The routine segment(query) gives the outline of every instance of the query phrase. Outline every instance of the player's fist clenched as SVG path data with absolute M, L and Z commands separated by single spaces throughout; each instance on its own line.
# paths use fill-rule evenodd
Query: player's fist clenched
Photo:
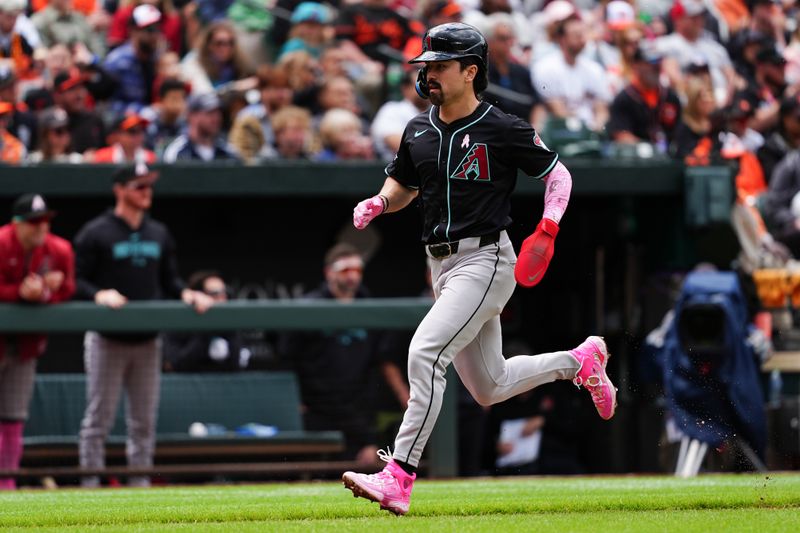
M 386 210 L 387 204 L 386 198 L 380 195 L 377 195 L 362 201 L 354 208 L 353 219 L 354 226 L 358 229 L 363 229 L 376 217 Z
M 544 276 L 554 252 L 554 246 L 555 238 L 559 230 L 558 223 L 544 217 L 537 226 L 535 232 L 524 241 L 520 250 L 515 268 L 515 278 L 517 283 L 525 287 L 532 287 L 539 283 Z

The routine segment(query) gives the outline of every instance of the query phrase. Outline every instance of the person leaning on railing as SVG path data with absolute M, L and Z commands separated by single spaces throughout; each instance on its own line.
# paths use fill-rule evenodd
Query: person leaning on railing
M 74 253 L 69 242 L 50 233 L 50 221 L 55 213 L 49 209 L 43 197 L 37 194 L 24 194 L 13 203 L 11 223 L 0 227 L 0 301 L 42 305 L 68 300 L 75 291 Z M 45 351 L 47 339 L 43 334 L 0 336 L 0 470 L 18 470 L 23 448 L 22 432 L 33 390 L 37 358 Z M 0 489 L 15 489 L 14 478 L 0 479 Z

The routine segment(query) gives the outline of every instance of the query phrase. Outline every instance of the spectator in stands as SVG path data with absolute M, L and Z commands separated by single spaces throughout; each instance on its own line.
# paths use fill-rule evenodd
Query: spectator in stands
M 180 372 L 212 372 L 241 370 L 247 367 L 250 356 L 249 349 L 243 348 L 241 335 L 237 332 L 197 332 L 193 333 L 170 333 L 164 336 L 164 370 Z M 188 285 L 190 289 L 203 292 L 214 300 L 215 305 L 227 302 L 228 298 L 226 283 L 219 273 L 212 271 L 197 271 L 188 278 Z
M 377 152 L 380 158 L 389 162 L 394 156 L 399 148 L 401 139 L 406 125 L 412 118 L 429 107 L 429 102 L 418 95 L 415 86 L 418 73 L 416 69 L 411 69 L 404 74 L 401 86 L 403 99 L 397 102 L 393 101 L 386 102 L 378 111 L 371 124 L 370 133 Z
M 37 140 L 37 125 L 36 116 L 28 111 L 26 105 L 18 101 L 17 88 L 17 79 L 11 66 L 0 63 L 0 100 L 14 104 L 14 109 L 7 124 L 7 129 L 9 133 L 21 141 L 29 151 L 35 148 Z
M 149 164 L 155 163 L 156 157 L 154 152 L 145 148 L 145 130 L 149 122 L 134 111 L 123 115 L 114 121 L 111 134 L 109 136 L 109 145 L 97 150 L 91 158 L 92 163 L 111 163 L 118 164 L 143 162 Z
M 579 11 L 570 0 L 554 0 L 546 4 L 540 14 L 532 16 L 533 36 L 530 70 L 533 70 L 533 65 L 548 55 L 559 52 L 558 39 L 558 34 L 561 24 L 569 18 L 580 17 Z
M 105 70 L 117 81 L 117 86 L 111 98 L 114 109 L 119 112 L 129 108 L 138 109 L 153 102 L 153 90 L 159 54 L 162 14 L 158 9 L 149 4 L 142 4 L 135 8 L 129 21 L 130 36 L 128 41 L 110 52 L 103 63 Z
M 0 101 L 0 163 L 13 164 L 19 164 L 23 162 L 27 154 L 26 148 L 21 141 L 8 132 L 7 126 L 13 114 L 14 109 L 14 105 L 9 102 Z
M 639 47 L 644 35 L 642 30 L 636 19 L 634 7 L 625 0 L 613 0 L 606 5 L 605 13 L 605 26 L 607 30 L 605 38 L 597 40 L 595 54 L 597 60 L 605 69 L 609 82 L 612 94 L 616 95 L 626 87 L 631 81 L 633 70 L 633 56 Z
M 69 129 L 69 118 L 66 112 L 62 108 L 52 107 L 42 112 L 39 120 L 40 130 L 39 137 L 40 141 L 39 149 L 29 155 L 28 162 L 36 164 L 43 163 L 66 163 L 77 164 L 83 162 L 83 155 L 69 150 L 71 139 Z
M 15 30 L 16 19 L 26 8 L 26 0 L 3 0 L 0 4 L 0 59 L 8 59 L 14 65 L 14 70 L 19 77 L 23 78 L 27 76 L 32 64 L 34 47 L 25 36 Z
M 759 51 L 769 46 L 773 46 L 773 40 L 761 33 L 750 29 L 745 29 L 734 36 L 735 41 L 730 45 L 737 55 L 731 55 L 737 75 L 741 78 L 740 83 L 746 87 L 756 85 L 755 75 L 756 63 L 756 57 Z
M 310 146 L 312 139 L 312 118 L 310 112 L 306 109 L 295 106 L 286 106 L 278 111 L 272 118 L 272 125 L 275 137 L 274 150 L 264 157 L 286 159 L 310 159 Z
M 160 156 L 168 145 L 177 138 L 186 127 L 185 113 L 188 90 L 187 84 L 176 78 L 163 80 L 159 88 L 159 102 L 142 112 L 149 120 L 146 130 L 146 145 L 154 150 Z
M 362 110 L 358 102 L 354 84 L 349 78 L 340 76 L 325 79 L 319 89 L 317 97 L 316 105 L 312 111 L 315 112 L 315 117 L 318 121 L 324 113 L 332 109 L 345 109 L 359 116 L 362 114 Z
M 598 131 L 604 127 L 608 117 L 608 106 L 612 98 L 604 71 L 597 63 L 580 55 L 586 44 L 586 25 L 576 14 L 569 17 L 558 25 L 555 34 L 560 49 L 558 53 L 553 53 L 534 63 L 532 75 L 533 86 L 540 92 L 553 116 L 563 119 L 575 118 L 581 121 L 585 127 Z
M 219 21 L 213 23 L 203 32 L 196 47 L 181 61 L 181 70 L 183 78 L 192 85 L 192 91 L 198 94 L 205 93 L 220 89 L 224 85 L 249 76 L 246 59 L 238 46 L 236 32 L 233 26 L 227 21 Z
M 187 131 L 176 138 L 164 151 L 163 159 L 164 163 L 173 163 L 177 161 L 227 161 L 232 162 L 237 161 L 238 157 L 230 146 L 221 138 L 222 116 L 220 99 L 213 92 L 204 94 L 192 94 L 187 103 Z
M 289 84 L 289 79 L 284 69 L 268 65 L 263 65 L 257 70 L 258 85 L 260 93 L 260 102 L 249 105 L 240 112 L 235 121 L 232 129 L 236 129 L 236 123 L 246 117 L 254 117 L 260 123 L 262 130 L 263 143 L 269 146 L 274 146 L 275 138 L 271 118 L 276 112 L 292 103 L 293 92 Z
M 434 0 L 424 3 L 421 12 L 421 21 L 425 28 L 431 28 L 441 24 L 453 22 L 462 22 L 463 14 L 462 8 L 459 3 L 453 0 Z M 415 35 L 409 39 L 403 52 L 404 59 L 407 61 L 421 54 L 423 49 L 422 35 Z
M 488 74 L 489 86 L 483 95 L 483 99 L 495 105 L 505 112 L 519 117 L 540 129 L 544 120 L 545 110 L 538 92 L 532 87 L 530 70 L 519 63 L 513 55 L 516 38 L 513 19 L 507 13 L 495 13 L 487 17 L 484 33 L 489 47 L 488 58 Z
M 675 130 L 672 145 L 670 150 L 674 157 L 684 160 L 688 165 L 709 165 L 718 141 L 713 137 L 714 129 L 714 114 L 717 109 L 711 82 L 706 77 L 688 77 L 687 92 L 687 101 L 682 113 L 682 119 Z
M 730 102 L 735 86 L 735 73 L 730 59 L 726 50 L 719 42 L 704 32 L 707 11 L 701 0 L 676 0 L 669 13 L 675 28 L 674 33 L 656 39 L 656 46 L 665 58 L 664 70 L 670 79 L 670 85 L 684 95 L 686 82 L 681 72 L 693 62 L 703 62 L 709 66 L 718 105 L 724 105 Z
M 305 1 L 300 3 L 291 14 L 290 21 L 292 25 L 286 42 L 282 45 L 278 54 L 278 58 L 287 53 L 298 50 L 303 50 L 315 57 L 319 57 L 324 45 L 333 37 L 334 30 L 330 25 L 332 21 L 332 15 L 328 7 L 316 2 Z
M 43 45 L 49 48 L 55 44 L 63 44 L 71 46 L 79 42 L 86 46 L 95 56 L 101 57 L 105 55 L 105 44 L 100 34 L 93 30 L 85 16 L 73 7 L 73 0 L 50 0 L 45 8 L 33 15 L 32 20 L 39 34 Z
M 634 55 L 632 83 L 614 98 L 610 111 L 610 117 L 607 129 L 609 135 L 615 142 L 628 144 L 644 142 L 654 145 L 659 153 L 666 154 L 674 132 L 680 118 L 680 102 L 676 94 L 671 89 L 661 86 L 660 79 L 662 57 L 655 50 L 640 47 Z
M 780 119 L 778 128 L 766 138 L 765 143 L 759 149 L 757 154 L 763 169 L 765 177 L 768 183 L 777 164 L 791 151 L 800 148 L 800 95 L 790 96 L 782 100 L 779 113 Z
M 262 160 L 267 158 L 274 157 L 275 152 L 271 145 L 266 142 L 261 124 L 256 116 L 250 115 L 239 115 L 230 130 L 228 138 L 231 145 L 246 164 L 257 164 Z
M 335 77 L 347 77 L 354 85 L 359 101 L 364 101 L 368 103 L 368 107 L 374 113 L 387 98 L 387 93 L 391 94 L 395 87 L 396 82 L 390 72 L 386 72 L 383 64 L 370 59 L 350 41 L 336 41 L 328 44 L 324 47 L 319 57 L 320 75 L 321 79 L 327 79 Z M 393 68 L 402 72 L 402 67 L 396 64 Z
M 105 127 L 102 120 L 96 112 L 87 110 L 86 105 L 88 96 L 83 76 L 73 70 L 71 73 L 63 72 L 56 75 L 53 84 L 53 98 L 56 106 L 65 110 L 69 117 L 69 128 L 71 139 L 71 151 L 82 153 L 90 149 L 100 148 L 105 145 Z
M 764 208 L 764 214 L 773 235 L 777 240 L 784 243 L 791 251 L 793 257 L 800 257 L 800 195 L 800 150 L 792 150 L 775 167 L 770 181 Z
M 305 51 L 296 51 L 285 54 L 278 62 L 278 67 L 284 70 L 288 78 L 289 84 L 294 93 L 294 102 L 297 103 L 301 100 L 308 100 L 309 94 L 316 95 L 320 74 L 320 69 L 318 61 Z
M 748 99 L 754 111 L 754 115 L 750 123 L 751 128 L 763 134 L 773 130 L 778 125 L 780 102 L 786 87 L 785 71 L 786 61 L 781 53 L 770 44 L 758 51 L 756 57 L 754 80 L 754 84 L 748 86 L 744 93 L 744 97 Z
M 338 430 L 344 432 L 346 447 L 345 458 L 371 463 L 376 452 L 376 432 L 370 384 L 374 378 L 379 363 L 378 354 L 380 335 L 368 330 L 355 329 L 325 332 L 306 332 L 286 335 L 282 340 L 282 352 L 292 364 L 298 377 L 304 409 L 304 429 L 309 430 Z M 324 269 L 325 281 L 320 287 L 304 296 L 308 299 L 331 300 L 346 302 L 368 297 L 368 293 L 362 284 L 364 262 L 358 250 L 350 244 L 338 243 L 325 254 Z
M 173 5 L 179 4 L 183 5 L 188 3 L 184 0 L 174 2 L 170 0 L 134 0 L 116 10 L 108 30 L 107 41 L 109 47 L 114 48 L 128 42 L 131 25 L 131 19 L 135 8 L 143 4 L 149 4 L 159 9 L 162 15 L 162 20 L 160 31 L 164 38 L 169 50 L 181 54 L 184 49 L 183 42 L 181 17 Z
M 336 24 L 336 38 L 351 41 L 373 60 L 386 64 L 391 61 L 396 61 L 402 57 L 402 52 L 411 38 L 424 32 L 422 25 L 418 21 L 410 20 L 391 8 L 388 0 L 363 0 L 357 3 L 344 5 L 339 12 L 339 18 Z
M 50 233 L 50 221 L 55 213 L 49 209 L 43 196 L 36 194 L 24 194 L 13 203 L 11 223 L 0 227 L 0 301 L 13 303 L 50 304 L 68 300 L 75 291 L 75 267 L 73 250 L 69 242 Z M 22 436 L 24 424 L 33 390 L 37 358 L 46 350 L 47 338 L 41 334 L 0 335 L 0 470 L 18 470 L 23 448 Z M 15 488 L 14 478 L 0 478 L 0 490 Z
M 754 153 L 764 144 L 764 138 L 761 134 L 750 127 L 755 116 L 755 109 L 750 101 L 744 93 L 737 93 L 730 105 L 725 108 L 726 128 L 726 132 L 734 134 L 743 145 L 747 151 Z
M 330 162 L 346 160 L 370 160 L 375 159 L 374 150 L 370 138 L 363 134 L 361 121 L 357 115 L 345 109 L 335 108 L 329 110 L 323 115 L 319 125 L 319 130 L 322 149 L 316 156 L 315 160 Z
M 120 168 L 115 172 L 113 190 L 116 202 L 115 207 L 87 223 L 75 236 L 76 272 L 79 297 L 113 309 L 123 307 L 127 302 L 178 298 L 201 314 L 214 304 L 214 299 L 202 292 L 188 289 L 178 275 L 174 241 L 167 228 L 146 215 L 152 204 L 153 186 L 158 174 L 150 171 L 144 163 Z M 87 405 L 80 433 L 80 463 L 83 468 L 102 468 L 105 464 L 104 443 L 114 419 L 120 394 L 124 388 L 127 396 L 127 418 L 128 433 L 127 450 L 128 464 L 133 467 L 152 467 L 155 439 L 155 427 L 161 364 L 160 343 L 155 333 L 125 334 L 112 335 L 89 331 L 85 340 L 85 367 L 87 375 Z M 131 486 L 148 486 L 149 478 L 136 476 L 129 479 Z M 99 477 L 88 476 L 82 479 L 83 486 L 94 487 L 99 486 Z

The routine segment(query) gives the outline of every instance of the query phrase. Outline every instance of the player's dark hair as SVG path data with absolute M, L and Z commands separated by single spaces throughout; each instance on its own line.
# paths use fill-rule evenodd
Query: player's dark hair
M 161 84 L 159 88 L 159 98 L 162 99 L 170 92 L 175 90 L 179 90 L 188 95 L 188 88 L 184 82 L 180 80 L 172 78 L 167 78 Z
M 474 56 L 465 56 L 467 57 L 456 58 L 460 65 L 460 69 L 463 71 L 471 65 L 476 65 L 478 69 L 477 75 L 473 81 L 473 88 L 476 96 L 478 96 L 488 87 L 488 75 L 487 70 L 480 59 Z

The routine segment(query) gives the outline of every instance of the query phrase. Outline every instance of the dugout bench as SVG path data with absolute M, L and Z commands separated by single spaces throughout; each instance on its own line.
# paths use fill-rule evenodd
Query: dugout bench
M 304 431 L 302 424 L 299 389 L 295 375 L 290 372 L 241 372 L 208 374 L 163 374 L 157 424 L 155 466 L 150 469 L 130 469 L 125 466 L 124 398 L 107 441 L 107 468 L 97 473 L 109 475 L 136 474 L 186 476 L 219 475 L 246 475 L 266 477 L 304 477 L 313 473 L 335 472 L 350 467 L 352 463 L 328 460 L 345 449 L 343 435 L 337 431 Z M 37 378 L 24 435 L 24 453 L 19 477 L 75 477 L 91 472 L 78 467 L 78 434 L 85 407 L 86 381 L 84 374 L 39 374 Z M 250 422 L 278 427 L 278 434 L 268 437 L 242 436 L 235 429 Z M 224 434 L 192 438 L 187 431 L 193 422 L 220 424 L 229 431 Z

